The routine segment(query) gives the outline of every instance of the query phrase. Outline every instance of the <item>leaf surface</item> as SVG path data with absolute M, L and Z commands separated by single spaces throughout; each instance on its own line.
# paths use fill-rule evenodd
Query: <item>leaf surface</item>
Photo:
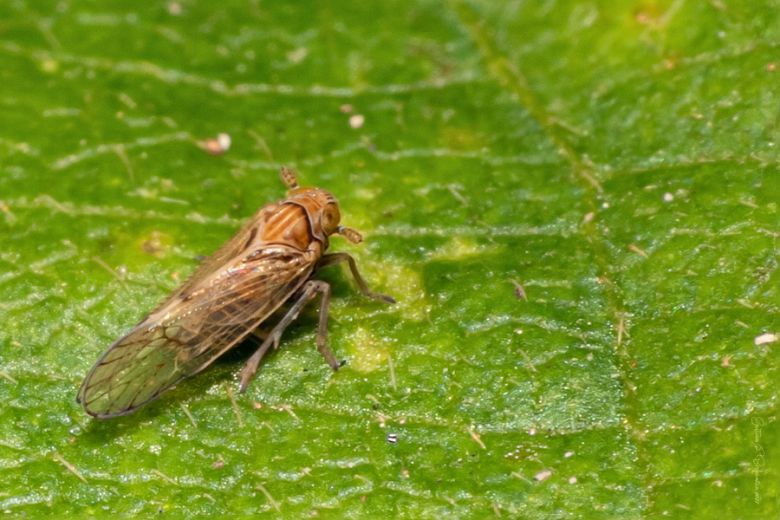
M 778 265 L 780 11 L 776 1 L 440 2 L 406 2 L 96 2 L 6 2 L 0 8 L 0 330 L 0 511 L 22 516 L 214 515 L 357 518 L 776 518 L 779 511 L 777 391 L 780 288 Z M 252 345 L 233 353 L 132 416 L 101 422 L 89 419 L 74 401 L 79 383 L 99 354 L 169 293 L 259 207 L 282 196 L 278 165 L 296 166 L 304 183 L 328 188 L 340 199 L 344 222 L 367 235 L 361 247 L 334 238 L 332 249 L 352 251 L 371 286 L 400 300 L 391 307 L 364 300 L 338 269 L 323 276 L 334 285 L 330 345 L 348 364 L 334 375 L 314 349 L 315 310 L 305 313 L 265 362 L 246 395 L 236 394 L 236 377 Z M 196 143 L 221 132 L 231 135 L 232 145 L 225 155 L 209 156 Z

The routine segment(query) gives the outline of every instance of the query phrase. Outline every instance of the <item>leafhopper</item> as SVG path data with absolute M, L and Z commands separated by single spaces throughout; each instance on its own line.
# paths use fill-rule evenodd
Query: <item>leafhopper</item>
M 374 300 L 395 303 L 392 297 L 370 291 L 358 270 L 354 258 L 345 252 L 326 254 L 330 236 L 338 234 L 354 244 L 363 240 L 358 231 L 341 225 L 339 205 L 334 196 L 322 188 L 300 187 L 293 171 L 283 166 L 280 177 L 289 189 L 286 198 L 259 209 L 234 236 L 202 264 L 189 279 L 128 333 L 112 344 L 96 362 L 81 385 L 77 398 L 87 413 L 98 418 L 109 418 L 128 414 L 156 398 L 182 380 L 204 370 L 220 356 L 243 340 L 285 305 L 289 306 L 242 369 L 240 376 L 240 392 L 245 391 L 266 352 L 272 347 L 277 348 L 283 332 L 310 301 L 320 295 L 319 322 L 316 339 L 317 348 L 334 371 L 341 365 L 328 346 L 327 323 L 331 292 L 329 284 L 315 278 L 318 271 L 327 266 L 346 263 L 361 293 Z

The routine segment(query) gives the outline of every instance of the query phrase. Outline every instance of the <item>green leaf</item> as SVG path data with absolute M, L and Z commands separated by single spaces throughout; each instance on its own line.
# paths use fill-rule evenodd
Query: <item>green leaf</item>
M 778 399 L 780 135 L 780 7 L 776 0 L 688 2 L 682 0 L 502 2 L 484 0 L 387 2 L 32 2 L 9 1 L 0 5 L 0 394 L 0 510 L 17 516 L 202 515 L 397 518 L 776 518 L 780 512 Z M 324 275 L 335 287 L 329 330 L 332 349 L 349 363 L 334 374 L 314 349 L 315 308 L 305 313 L 265 362 L 246 395 L 236 394 L 236 376 L 252 346 L 238 350 L 136 414 L 110 421 L 92 421 L 74 401 L 79 383 L 103 349 L 149 311 L 258 207 L 284 194 L 276 173 L 280 163 L 298 168 L 304 182 L 329 189 L 340 199 L 344 221 L 367 235 L 361 247 L 334 238 L 333 248 L 353 252 L 372 287 L 398 297 L 398 305 L 384 306 L 359 297 L 345 273 L 335 270 Z M 196 143 L 221 132 L 231 135 L 232 147 L 224 155 L 207 155 Z

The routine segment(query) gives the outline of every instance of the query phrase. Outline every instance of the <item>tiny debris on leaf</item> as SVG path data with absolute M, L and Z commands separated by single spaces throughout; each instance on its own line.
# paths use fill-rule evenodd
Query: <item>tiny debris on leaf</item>
M 76 467 L 65 459 L 60 454 L 55 452 L 52 456 L 55 460 L 62 464 L 66 469 L 80 480 L 85 483 L 87 483 L 87 479 L 83 475 Z
M 161 471 L 157 469 L 153 469 L 152 468 L 151 473 L 157 476 L 169 484 L 176 486 L 178 486 L 178 483 L 173 479 Z
M 548 469 L 546 469 L 539 472 L 534 476 L 534 481 L 535 479 L 538 483 L 547 479 L 552 475 L 552 471 Z
M 486 445 L 484 443 L 481 439 L 480 435 L 476 432 L 473 426 L 468 428 L 468 432 L 473 441 L 476 442 L 483 450 L 486 449 Z
M 182 7 L 180 3 L 176 2 L 170 2 L 167 6 L 168 11 L 170 15 L 174 16 L 178 16 L 182 14 Z
M 355 129 L 359 129 L 363 126 L 365 121 L 365 117 L 361 114 L 355 114 L 349 117 L 349 124 L 351 128 Z
M 526 292 L 523 286 L 519 282 L 515 280 L 511 280 L 512 284 L 514 285 L 514 289 L 515 297 L 522 300 L 526 301 L 528 300 Z
M 280 511 L 280 503 L 276 501 L 267 489 L 262 483 L 258 483 L 255 487 L 259 490 L 264 494 L 269 503 L 277 513 Z
M 629 250 L 647 259 L 648 255 L 644 250 L 643 250 L 636 245 L 631 243 L 628 247 Z
M 195 419 L 187 407 L 184 403 L 180 403 L 180 406 L 182 410 L 187 417 L 190 421 L 193 426 L 197 428 L 197 423 Z
M 774 333 L 764 333 L 754 338 L 754 344 L 757 346 L 773 343 L 778 341 L 778 335 Z
M 289 61 L 295 64 L 301 63 L 307 56 L 309 52 L 307 48 L 303 47 L 300 47 L 288 53 L 287 52 L 286 56 Z
M 232 408 L 237 422 L 239 427 L 243 428 L 244 424 L 242 416 L 238 405 L 235 399 L 232 389 L 231 385 L 226 385 L 225 388 Z
M 220 133 L 215 137 L 206 139 L 197 143 L 199 147 L 211 155 L 222 155 L 230 149 L 231 143 L 231 138 L 229 134 L 225 133 Z
M 13 384 L 18 384 L 18 381 L 5 371 L 4 370 L 0 370 L 0 377 L 7 380 L 8 381 Z

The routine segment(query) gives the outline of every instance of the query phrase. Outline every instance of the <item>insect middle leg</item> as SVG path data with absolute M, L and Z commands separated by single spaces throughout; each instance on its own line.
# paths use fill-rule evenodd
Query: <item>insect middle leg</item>
M 317 266 L 317 269 L 333 265 L 346 262 L 350 269 L 352 275 L 361 293 L 367 297 L 388 303 L 397 303 L 393 297 L 371 291 L 368 287 L 367 283 L 358 270 L 356 262 L 352 256 L 347 253 L 341 252 L 325 255 L 321 258 Z
M 299 297 L 273 329 L 269 332 L 262 344 L 247 362 L 241 372 L 239 392 L 243 393 L 256 372 L 260 361 L 271 346 L 278 348 L 280 338 L 285 329 L 296 319 L 307 303 L 319 294 L 321 295 L 320 315 L 316 341 L 318 350 L 333 370 L 337 370 L 341 365 L 329 348 L 327 342 L 327 330 L 328 312 L 330 300 L 330 285 L 324 281 L 310 280 L 304 284 Z

